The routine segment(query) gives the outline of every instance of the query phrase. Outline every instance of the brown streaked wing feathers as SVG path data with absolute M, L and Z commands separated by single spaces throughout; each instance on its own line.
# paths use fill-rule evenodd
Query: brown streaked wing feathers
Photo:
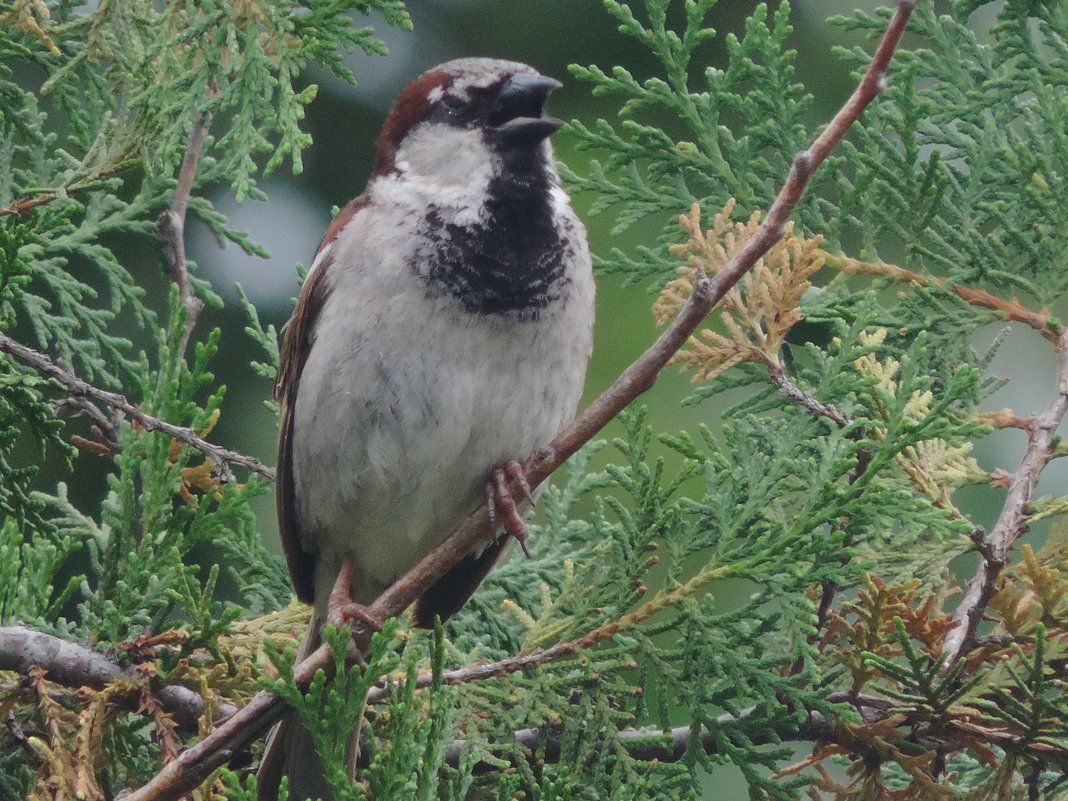
M 329 256 L 308 276 L 293 315 L 287 326 L 280 355 L 279 369 L 274 398 L 280 403 L 282 420 L 278 454 L 276 504 L 281 539 L 298 599 L 306 603 L 314 603 L 315 575 L 315 559 L 302 547 L 297 514 L 292 462 L 294 411 L 299 380 L 311 347 L 311 336 L 328 293 L 325 277 L 332 260 Z M 345 206 L 330 224 L 316 255 L 333 242 L 359 209 L 366 205 L 366 200 L 360 196 Z

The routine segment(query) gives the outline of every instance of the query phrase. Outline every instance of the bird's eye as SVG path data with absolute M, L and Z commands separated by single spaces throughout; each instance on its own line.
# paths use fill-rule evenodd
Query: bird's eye
M 454 111 L 461 109 L 465 104 L 462 98 L 454 95 L 446 94 L 441 101 L 445 106 Z

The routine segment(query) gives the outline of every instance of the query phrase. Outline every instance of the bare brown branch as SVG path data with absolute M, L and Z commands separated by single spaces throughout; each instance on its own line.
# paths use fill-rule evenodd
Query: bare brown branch
M 145 678 L 134 671 L 123 667 L 100 651 L 19 625 L 0 627 L 0 670 L 16 671 L 23 676 L 30 676 L 34 667 L 45 669 L 49 680 L 71 688 L 88 687 L 99 689 L 120 680 L 129 681 L 132 693 L 145 686 Z M 191 689 L 177 685 L 167 685 L 153 693 L 178 723 L 192 731 L 197 731 L 199 717 L 204 714 L 204 704 L 200 695 Z M 220 717 L 232 714 L 236 708 L 227 704 L 220 706 L 218 713 Z M 135 693 L 130 699 L 131 706 L 136 708 L 138 697 Z
M 1007 479 L 1007 493 L 999 518 L 988 534 L 977 528 L 974 539 L 980 555 L 980 563 L 952 617 L 957 626 L 947 634 L 942 653 L 942 670 L 947 671 L 976 645 L 976 630 L 992 597 L 997 591 L 1001 574 L 1009 554 L 1017 539 L 1027 530 L 1032 498 L 1042 470 L 1055 456 L 1057 446 L 1056 431 L 1068 412 L 1068 329 L 1061 329 L 1055 340 L 1058 358 L 1054 396 L 1037 416 L 1030 418 L 1027 428 L 1028 444 L 1019 466 Z
M 27 213 L 33 209 L 50 202 L 56 195 L 55 191 L 43 192 L 31 198 L 21 198 L 10 205 L 5 207 L 0 207 L 0 217 L 12 215 L 18 215 Z
M 197 115 L 188 137 L 186 150 L 181 165 L 173 199 L 170 208 L 162 213 L 157 222 L 157 231 L 166 248 L 169 274 L 178 288 L 180 302 L 186 311 L 186 316 L 179 351 L 183 355 L 204 302 L 194 294 L 190 285 L 184 238 L 186 214 L 206 136 L 210 126 L 211 117 Z
M 232 465 L 260 474 L 270 481 L 274 481 L 274 470 L 257 459 L 210 443 L 200 437 L 191 429 L 171 424 L 148 414 L 129 402 L 123 395 L 96 387 L 84 381 L 52 360 L 47 355 L 16 342 L 0 332 L 0 352 L 7 353 L 33 368 L 40 374 L 58 382 L 71 397 L 103 404 L 121 413 L 147 430 L 161 432 L 200 451 L 213 461 L 218 471 L 220 481 L 225 483 L 233 481 Z

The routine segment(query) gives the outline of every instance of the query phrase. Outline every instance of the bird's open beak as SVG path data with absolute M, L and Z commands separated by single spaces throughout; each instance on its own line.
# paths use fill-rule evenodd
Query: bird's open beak
M 501 87 L 490 116 L 489 121 L 501 144 L 506 147 L 527 146 L 537 144 L 552 134 L 564 124 L 561 120 L 545 115 L 544 105 L 550 92 L 563 86 L 559 81 L 536 73 L 520 73 L 513 76 Z

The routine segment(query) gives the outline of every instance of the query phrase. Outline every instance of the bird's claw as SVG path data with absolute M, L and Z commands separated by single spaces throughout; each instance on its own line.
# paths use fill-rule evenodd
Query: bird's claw
M 353 639 L 362 640 L 368 639 L 371 633 L 381 631 L 384 623 L 368 606 L 351 601 L 351 583 L 353 571 L 352 557 L 346 556 L 342 562 L 337 579 L 328 599 L 327 610 L 327 621 L 338 627 L 344 626 L 352 629 L 352 623 L 362 623 L 361 631 L 353 630 Z M 357 651 L 363 651 L 361 646 Z
M 516 540 L 527 557 L 531 556 L 526 544 L 529 534 L 515 499 L 513 487 L 518 487 L 524 499 L 533 504 L 533 495 L 522 466 L 517 460 L 512 460 L 493 470 L 486 489 L 487 503 L 491 521 L 501 523 L 507 534 Z

